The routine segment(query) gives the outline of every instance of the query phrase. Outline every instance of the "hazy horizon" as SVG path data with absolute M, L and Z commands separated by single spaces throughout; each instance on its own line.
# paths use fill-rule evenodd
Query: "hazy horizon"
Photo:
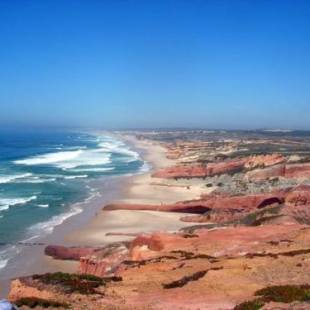
M 310 96 L 309 82 L 310 78 L 310 2 L 305 0 L 293 1 L 155 1 L 0 1 L 0 36 L 1 40 L 0 61 L 0 102 L 1 106 L 0 127 L 8 127 L 57 128 L 90 127 L 106 129 L 200 128 L 211 129 L 292 129 L 309 130 Z

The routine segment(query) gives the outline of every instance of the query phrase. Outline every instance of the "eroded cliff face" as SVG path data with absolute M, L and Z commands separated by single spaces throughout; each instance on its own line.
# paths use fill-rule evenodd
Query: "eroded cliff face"
M 249 180 L 263 180 L 274 177 L 281 177 L 289 179 L 306 179 L 310 177 L 310 164 L 308 163 L 305 163 L 301 164 L 281 164 L 276 166 L 263 169 L 259 169 L 252 171 L 251 171 L 246 174 L 246 178 Z
M 297 221 L 310 224 L 309 210 L 310 202 L 310 186 L 304 185 L 265 193 L 246 195 L 231 195 L 224 193 L 212 193 L 207 195 L 203 195 L 201 199 L 179 202 L 173 204 L 161 205 L 117 204 L 105 206 L 104 210 L 144 210 L 189 213 L 191 214 L 180 219 L 185 222 L 202 223 L 209 223 L 211 228 L 212 224 L 241 225 L 258 225 L 264 221 L 291 222 L 293 223 Z
M 285 162 L 286 158 L 279 154 L 272 154 L 270 155 L 263 155 L 251 156 L 243 158 L 239 158 L 231 160 L 227 160 L 223 162 L 218 162 L 208 163 L 205 165 L 199 164 L 192 164 L 180 165 L 172 167 L 165 168 L 154 173 L 153 176 L 159 178 L 189 178 L 206 177 L 218 175 L 223 174 L 231 174 L 245 170 L 254 169 L 260 167 L 267 167 L 275 165 L 281 163 Z

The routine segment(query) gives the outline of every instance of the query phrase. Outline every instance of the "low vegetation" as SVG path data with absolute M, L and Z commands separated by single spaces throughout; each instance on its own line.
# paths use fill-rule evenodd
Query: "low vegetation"
M 264 288 L 260 290 L 255 293 L 256 296 L 262 296 L 264 300 L 269 301 L 288 303 L 290 303 L 296 301 L 310 301 L 310 285 L 304 285 L 298 286 L 290 285 L 286 285 L 284 286 L 273 286 Z
M 262 300 L 258 299 L 254 299 L 256 300 L 248 301 L 244 302 L 238 305 L 233 309 L 235 310 L 257 310 L 261 309 L 264 305 L 265 304 Z
M 255 296 L 257 296 L 257 298 L 251 301 L 247 301 L 240 304 L 235 307 L 234 310 L 257 310 L 262 308 L 266 303 L 271 302 L 289 303 L 296 302 L 310 302 L 310 285 L 284 285 L 282 286 L 272 286 L 264 288 L 255 292 Z
M 59 302 L 58 301 L 42 299 L 43 298 L 29 297 L 26 297 L 18 299 L 15 303 L 18 307 L 26 306 L 30 308 L 37 308 L 35 307 L 47 308 L 51 307 L 55 308 L 59 308 L 68 309 L 70 308 L 68 304 Z
M 34 275 L 32 279 L 38 280 L 45 284 L 58 285 L 62 287 L 66 293 L 71 293 L 76 292 L 82 294 L 92 294 L 96 293 L 95 289 L 100 286 L 105 285 L 107 280 L 92 275 L 74 274 L 65 273 L 59 272 L 54 273 L 48 273 L 41 275 Z
M 195 281 L 196 281 L 205 276 L 208 271 L 209 270 L 205 270 L 203 271 L 199 271 L 191 275 L 182 277 L 182 278 L 176 281 L 171 282 L 166 284 L 163 284 L 163 288 L 165 289 L 169 289 L 181 287 L 185 286 L 188 282 Z

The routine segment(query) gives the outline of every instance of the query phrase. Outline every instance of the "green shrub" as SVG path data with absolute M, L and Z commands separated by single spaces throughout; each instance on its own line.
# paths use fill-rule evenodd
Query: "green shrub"
M 265 303 L 272 302 L 293 303 L 291 302 L 299 301 L 301 302 L 310 301 L 310 285 L 285 285 L 281 286 L 272 286 L 264 288 L 255 292 L 255 296 L 259 297 L 251 301 L 247 301 L 240 304 L 235 307 L 234 310 L 257 310 L 263 307 Z
M 261 309 L 264 305 L 265 304 L 262 300 L 258 299 L 254 299 L 256 300 L 248 301 L 244 302 L 238 305 L 233 309 L 235 310 L 257 310 Z
M 19 299 L 15 302 L 16 306 L 20 307 L 22 306 L 26 306 L 32 308 L 39 306 L 43 308 L 47 308 L 51 307 L 58 308 L 63 308 L 68 309 L 69 307 L 69 305 L 65 303 L 61 303 L 57 301 L 42 299 L 43 298 L 29 297 L 25 297 Z
M 96 288 L 102 285 L 105 285 L 106 281 L 102 278 L 91 275 L 75 274 L 64 273 L 60 272 L 54 273 L 48 273 L 41 275 L 34 275 L 33 278 L 38 280 L 46 284 L 56 285 L 60 285 L 67 293 L 77 292 L 83 294 L 94 294 Z
M 273 286 L 264 288 L 260 290 L 255 293 L 256 296 L 261 296 L 267 301 L 281 302 L 286 303 L 290 303 L 294 301 L 310 301 L 310 286 L 308 285 L 285 285 L 283 286 Z

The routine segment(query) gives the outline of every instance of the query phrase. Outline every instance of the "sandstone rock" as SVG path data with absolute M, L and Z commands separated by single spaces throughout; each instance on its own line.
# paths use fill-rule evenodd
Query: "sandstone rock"
M 267 167 L 282 163 L 286 161 L 285 157 L 282 156 L 284 155 L 278 154 L 271 154 L 269 155 L 260 155 L 252 156 L 248 158 L 246 163 L 245 164 L 245 168 L 249 169 L 253 169 L 259 167 Z
M 231 210 L 235 215 L 239 211 L 245 210 L 249 211 L 258 208 L 262 208 L 268 205 L 276 203 L 282 203 L 286 191 L 277 191 L 279 192 L 257 194 L 242 196 L 230 196 L 226 194 L 216 194 L 204 195 L 201 199 L 178 202 L 174 204 L 149 205 L 143 204 L 111 204 L 104 207 L 103 210 L 139 210 L 158 211 L 173 212 L 190 213 L 203 214 L 214 209 L 222 209 Z
M 48 290 L 40 289 L 28 284 L 28 283 L 23 281 L 23 279 L 16 279 L 11 282 L 10 291 L 8 296 L 8 300 L 13 301 L 15 301 L 21 298 L 26 297 L 34 297 L 46 299 L 54 299 L 55 295 L 52 291 Z
M 123 260 L 124 261 L 128 256 L 128 248 L 123 244 L 116 243 L 108 246 L 96 252 L 96 255 L 91 255 L 80 258 L 79 272 L 85 274 L 90 274 L 101 277 L 115 272 Z
M 253 169 L 257 167 L 266 167 L 278 164 L 284 162 L 285 158 L 281 155 L 277 154 L 272 154 L 270 155 L 261 155 L 253 156 L 237 159 L 231 159 L 223 162 L 219 162 L 209 163 L 206 165 L 200 165 L 196 164 L 190 165 L 181 165 L 162 169 L 156 172 L 152 175 L 153 177 L 164 178 L 187 178 L 204 177 L 208 177 L 223 174 L 231 174 L 242 171 L 244 169 Z
M 51 256 L 52 257 L 56 259 L 67 260 L 80 260 L 81 257 L 93 254 L 94 253 L 100 249 L 101 248 L 80 247 L 68 247 L 56 245 L 50 245 L 45 248 L 45 255 Z
M 203 223 L 207 222 L 212 223 L 221 223 L 243 219 L 247 214 L 267 208 L 274 207 L 278 205 L 282 205 L 285 207 L 280 209 L 277 213 L 272 214 L 273 220 L 268 220 L 268 223 L 287 223 L 289 222 L 296 223 L 296 221 L 303 223 L 310 223 L 310 186 L 303 185 L 293 188 L 255 195 L 234 196 L 216 195 L 203 196 L 205 206 L 207 206 L 211 209 L 203 215 L 194 215 L 183 217 L 180 219 L 185 222 L 190 222 Z M 277 215 L 278 219 L 275 218 Z
M 194 201 L 190 203 L 165 204 L 158 205 L 136 204 L 110 204 L 104 207 L 103 210 L 109 210 L 107 211 L 116 210 L 143 210 L 152 211 L 171 212 L 194 213 L 204 213 L 209 210 L 209 207 L 205 205 L 198 200 L 199 201 Z
M 306 163 L 302 164 L 281 164 L 276 166 L 263 169 L 258 169 L 248 172 L 245 177 L 249 180 L 263 180 L 274 177 L 279 177 L 296 179 L 303 178 L 309 178 L 310 176 L 310 163 Z
M 156 172 L 151 176 L 161 178 L 199 178 L 204 177 L 213 176 L 225 173 L 234 173 L 242 170 L 246 161 L 241 159 L 233 160 L 226 162 L 212 163 L 205 165 L 182 165 L 171 167 L 165 168 Z

